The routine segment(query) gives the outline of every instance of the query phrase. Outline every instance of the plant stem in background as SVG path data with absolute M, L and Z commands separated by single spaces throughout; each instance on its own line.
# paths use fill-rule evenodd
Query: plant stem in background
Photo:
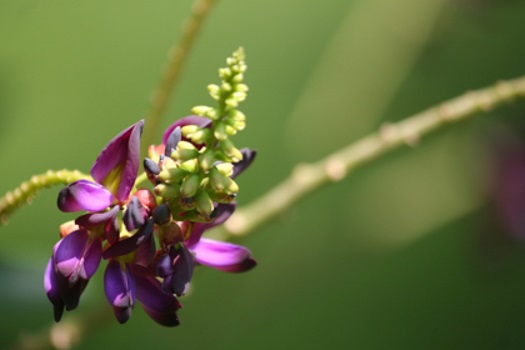
M 450 124 L 473 117 L 481 112 L 486 112 L 514 99 L 525 97 L 525 76 L 513 80 L 501 81 L 492 86 L 467 93 L 405 119 L 397 123 L 385 124 L 377 131 L 338 151 L 312 164 L 300 164 L 295 167 L 290 176 L 251 204 L 237 210 L 232 216 L 216 233 L 224 239 L 234 239 L 252 232 L 278 215 L 311 193 L 329 183 L 342 180 L 352 171 L 376 159 L 390 151 L 405 145 L 414 146 L 420 141 L 421 137 L 433 131 Z
M 6 224 L 13 211 L 25 204 L 30 203 L 33 198 L 41 189 L 50 187 L 61 184 L 66 185 L 72 182 L 82 179 L 91 179 L 89 175 L 84 174 L 77 170 L 72 171 L 64 169 L 57 171 L 49 170 L 45 173 L 32 176 L 31 179 L 22 183 L 15 189 L 5 194 L 0 200 L 0 224 Z
M 147 117 L 142 138 L 142 145 L 141 154 L 146 154 L 148 146 L 153 143 L 163 114 L 166 110 L 170 95 L 180 75 L 181 69 L 189 53 L 197 35 L 201 27 L 215 0 L 196 0 L 193 5 L 192 12 L 189 18 L 184 22 L 182 35 L 179 43 L 171 48 L 169 52 L 169 57 L 166 69 L 158 87 L 152 94 L 150 101 L 150 110 Z

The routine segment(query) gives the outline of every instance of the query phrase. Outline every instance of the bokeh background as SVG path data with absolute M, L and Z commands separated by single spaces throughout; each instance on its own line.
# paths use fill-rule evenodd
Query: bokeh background
M 128 324 L 100 321 L 101 327 L 87 335 L 75 348 L 246 349 L 524 349 L 525 345 L 525 241 L 504 221 L 495 199 L 503 143 L 518 147 L 525 104 L 520 102 L 429 136 L 414 148 L 397 151 L 357 171 L 338 183 L 319 190 L 242 241 L 258 260 L 260 266 L 246 274 L 230 275 L 200 268 L 190 295 L 182 298 L 181 326 L 170 330 L 157 325 L 137 306 Z M 233 50 L 244 45 L 248 58 L 250 95 L 243 108 L 248 117 L 248 128 L 236 138 L 236 145 L 259 149 L 258 160 L 240 179 L 240 205 L 256 199 L 290 173 L 295 163 L 314 161 L 378 128 L 383 122 L 396 121 L 463 92 L 525 73 L 525 2 L 517 0 L 328 0 L 272 0 L 260 1 L 218 0 L 198 38 L 163 122 L 163 127 L 188 113 L 193 105 L 211 103 L 204 86 L 217 80 L 216 71 Z M 192 0 L 125 1 L 5 0 L 0 2 L 0 193 L 5 193 L 35 173 L 64 168 L 88 171 L 101 148 L 119 131 L 148 114 L 148 97 L 159 81 L 169 47 L 179 38 L 182 20 L 188 15 Z M 57 187 L 43 192 L 32 204 L 17 212 L 0 232 L 0 348 L 6 348 L 28 333 L 37 331 L 52 322 L 52 309 L 42 287 L 42 273 L 58 235 L 57 226 L 70 217 L 56 210 Z M 83 317 L 105 302 L 100 272 L 85 291 L 78 309 L 66 317 Z

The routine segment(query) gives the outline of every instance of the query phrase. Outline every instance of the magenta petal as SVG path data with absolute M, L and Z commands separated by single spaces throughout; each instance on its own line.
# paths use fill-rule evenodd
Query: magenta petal
M 211 223 L 198 223 L 198 222 L 194 224 L 189 238 L 186 245 L 190 246 L 197 243 L 201 238 L 202 234 L 207 230 L 214 227 L 222 224 L 232 215 L 236 208 L 236 204 L 234 201 L 233 203 L 223 204 L 218 204 L 214 212 L 215 218 Z
M 55 247 L 54 258 L 56 271 L 69 280 L 70 285 L 75 283 L 80 279 L 88 280 L 95 272 L 100 262 L 102 253 L 102 244 L 100 238 L 90 239 L 87 231 L 83 230 L 78 230 L 71 233 L 60 241 Z
M 199 242 L 193 245 L 188 247 L 196 253 L 196 261 L 200 264 L 208 266 L 226 272 L 243 272 L 255 267 L 256 263 L 254 259 L 251 257 L 251 253 L 247 248 L 233 244 L 224 242 L 201 238 Z
M 196 125 L 200 127 L 206 127 L 211 124 L 211 120 L 203 117 L 195 116 L 189 116 L 180 119 L 175 122 L 168 127 L 165 132 L 163 136 L 162 144 L 166 145 L 169 137 L 172 133 L 177 127 L 181 127 L 188 125 Z
M 123 131 L 112 139 L 105 147 L 100 154 L 94 164 L 91 170 L 91 175 L 94 180 L 110 190 L 119 201 L 124 201 L 127 199 L 136 179 L 140 161 L 140 138 L 145 121 L 141 120 Z
M 85 210 L 91 212 L 95 212 L 103 210 L 110 206 L 114 199 L 111 193 L 101 185 L 85 180 L 79 180 L 62 189 L 59 194 L 57 203 L 60 210 L 66 212 L 73 212 Z
M 107 299 L 112 306 L 116 317 L 119 323 L 125 323 L 131 315 L 131 309 L 133 308 L 135 300 L 135 282 L 133 277 L 131 274 L 127 265 L 121 267 L 120 263 L 112 259 L 107 266 L 104 277 L 104 282 L 105 292 Z

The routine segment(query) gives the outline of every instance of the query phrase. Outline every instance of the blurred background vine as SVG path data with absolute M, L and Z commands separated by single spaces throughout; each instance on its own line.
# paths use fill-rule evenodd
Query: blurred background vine
M 307 348 L 423 349 L 522 349 L 525 345 L 525 305 L 521 300 L 525 289 L 525 251 L 521 236 L 510 229 L 498 207 L 502 164 L 497 160 L 507 141 L 523 139 L 524 102 L 519 102 L 430 136 L 411 150 L 398 150 L 345 179 L 310 196 L 245 240 L 260 263 L 250 274 L 230 276 L 210 271 L 201 271 L 181 313 L 184 323 L 176 329 L 164 329 L 149 321 L 139 307 L 125 327 L 113 322 L 84 338 L 75 348 L 119 347 L 138 350 L 142 346 L 228 349 Z M 238 204 L 247 204 L 273 187 L 292 170 L 295 163 L 315 161 L 373 131 L 386 122 L 394 122 L 467 91 L 525 74 L 523 39 L 525 3 L 516 0 L 400 1 L 358 0 L 248 2 L 239 0 L 217 1 L 202 27 L 160 123 L 160 131 L 207 98 L 204 89 L 233 48 L 243 45 L 248 53 L 250 96 L 243 107 L 251 122 L 237 140 L 259 150 L 257 164 L 240 181 L 243 191 Z M 99 149 L 121 128 L 149 114 L 148 97 L 158 84 L 167 52 L 179 36 L 193 1 L 142 3 L 97 0 L 86 2 L 24 0 L 0 3 L 0 161 L 4 168 L 0 190 L 2 194 L 46 169 L 76 168 L 86 172 Z M 51 310 L 43 291 L 42 274 L 64 215 L 55 209 L 58 188 L 45 191 L 32 204 L 17 212 L 0 232 L 1 325 L 0 348 L 5 348 L 49 324 Z M 81 319 L 95 305 L 106 302 L 101 288 L 90 286 L 75 316 Z

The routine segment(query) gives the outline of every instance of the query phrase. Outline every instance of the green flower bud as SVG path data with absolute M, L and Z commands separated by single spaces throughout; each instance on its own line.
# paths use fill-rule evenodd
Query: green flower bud
M 236 134 L 237 132 L 237 130 L 233 127 L 230 125 L 226 125 L 225 128 L 225 133 L 230 136 L 232 136 Z
M 175 186 L 161 183 L 161 184 L 156 185 L 154 188 L 154 192 L 159 196 L 160 196 L 165 199 L 171 199 L 178 198 L 180 195 L 180 190 L 178 186 Z
M 223 82 L 221 85 L 221 90 L 227 92 L 233 91 L 232 90 L 232 85 L 226 82 Z
M 228 134 L 226 132 L 226 125 L 223 123 L 217 123 L 215 127 L 214 134 L 215 138 L 220 141 L 223 141 L 227 139 L 228 138 Z
M 232 98 L 234 98 L 238 101 L 241 102 L 245 100 L 247 96 L 246 92 L 239 91 L 232 93 Z
M 201 169 L 206 172 L 210 170 L 216 160 L 213 150 L 207 150 L 199 156 L 199 164 Z
M 171 158 L 175 160 L 179 160 L 185 162 L 189 160 L 197 158 L 199 155 L 199 151 L 195 149 L 180 149 L 173 151 L 170 156 Z
M 244 75 L 243 74 L 239 72 L 239 73 L 233 76 L 232 78 L 232 82 L 238 84 L 242 82 L 244 78 Z
M 196 106 L 192 108 L 191 112 L 199 116 L 205 116 L 208 111 L 209 110 L 214 108 L 207 106 Z
M 215 84 L 209 84 L 207 88 L 210 95 L 213 99 L 218 100 L 220 99 L 220 96 L 221 90 L 219 86 Z
M 188 176 L 183 180 L 182 186 L 181 184 L 180 189 L 180 194 L 182 198 L 189 198 L 194 197 L 198 190 L 200 186 L 200 180 L 201 182 L 200 176 L 196 174 L 193 174 Z
M 227 157 L 231 158 L 234 163 L 241 161 L 243 157 L 242 153 L 237 149 L 229 139 L 228 139 L 221 142 L 220 143 L 219 147 Z
M 188 175 L 188 172 L 183 169 L 175 167 L 173 168 L 165 169 L 160 172 L 158 176 L 158 177 L 162 182 L 167 183 L 177 183 L 181 181 L 184 177 Z
M 200 127 L 196 125 L 186 125 L 181 128 L 181 134 L 187 138 L 191 138 L 189 137 L 200 129 Z
M 180 164 L 180 168 L 187 171 L 187 172 L 194 173 L 198 170 L 198 159 L 189 159 L 191 160 L 184 161 L 184 162 Z
M 229 68 L 220 68 L 219 71 L 219 75 L 221 79 L 226 80 L 230 78 L 232 74 L 231 69 Z
M 224 176 L 229 177 L 233 174 L 233 165 L 234 164 L 225 162 L 223 163 L 218 164 L 214 167 Z
M 209 138 L 211 134 L 211 130 L 207 128 L 200 128 L 199 130 L 194 133 L 189 137 L 192 141 L 193 142 L 197 144 L 205 144 L 206 142 Z
M 249 90 L 247 85 L 245 84 L 238 84 L 237 86 L 236 84 L 235 90 L 241 92 L 247 92 Z
M 229 98 L 225 100 L 225 105 L 229 108 L 236 108 L 238 106 L 239 102 L 239 101 L 234 98 Z
M 235 181 L 230 178 L 227 178 L 227 183 L 225 187 L 225 193 L 230 195 L 238 193 L 239 189 L 238 185 Z
M 205 191 L 202 190 L 198 191 L 195 197 L 196 207 L 196 209 L 201 215 L 209 217 L 213 210 L 214 210 L 214 206 L 212 200 L 211 201 L 209 194 Z

